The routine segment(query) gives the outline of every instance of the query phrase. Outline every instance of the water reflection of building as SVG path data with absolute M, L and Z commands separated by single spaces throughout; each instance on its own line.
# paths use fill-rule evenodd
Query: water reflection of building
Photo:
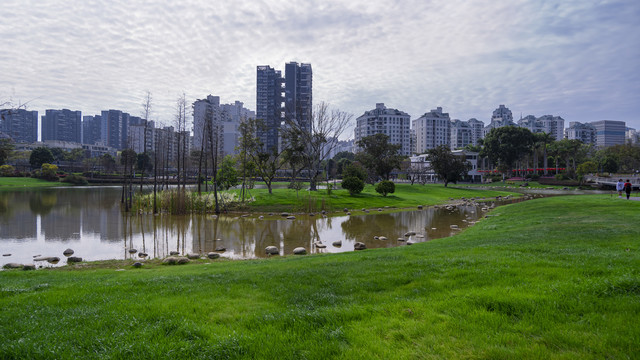
M 0 240 L 19 239 L 17 240 L 30 239 L 35 240 L 37 233 L 37 215 L 30 210 L 28 198 L 31 192 L 16 192 L 12 193 L 0 193 Z

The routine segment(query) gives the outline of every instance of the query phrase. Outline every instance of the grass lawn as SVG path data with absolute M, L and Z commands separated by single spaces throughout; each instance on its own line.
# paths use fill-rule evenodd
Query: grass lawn
M 623 200 L 603 195 L 589 195 L 538 199 L 497 208 L 492 215 L 455 237 L 402 247 L 347 253 L 246 261 L 202 262 L 179 266 L 146 265 L 140 270 L 119 262 L 124 271 L 108 268 L 66 269 L 0 272 L 0 359 L 92 358 L 215 359 L 443 359 L 464 358 L 487 359 L 636 359 L 640 353 L 640 306 L 640 202 Z
M 310 192 L 306 190 L 301 190 L 297 193 L 291 189 L 274 189 L 273 194 L 269 194 L 267 189 L 256 189 L 250 190 L 250 195 L 254 197 L 255 201 L 249 203 L 248 208 L 256 211 L 273 212 L 284 211 L 294 212 L 301 211 L 305 212 L 322 210 L 337 211 L 345 208 L 354 209 L 386 207 L 405 208 L 415 207 L 419 205 L 432 205 L 450 202 L 450 198 L 459 199 L 463 197 L 470 198 L 505 196 L 510 194 L 519 195 L 513 192 L 479 189 L 466 189 L 449 187 L 445 188 L 442 184 L 413 185 L 400 183 L 396 185 L 395 192 L 384 197 L 377 193 L 373 185 L 366 185 L 362 193 L 351 196 L 348 191 L 340 188 L 332 190 L 331 195 L 327 195 L 327 190 L 319 190 L 315 192 Z M 231 190 L 238 195 L 240 190 Z
M 0 177 L 0 191 L 7 190 L 16 191 L 14 190 L 39 188 L 50 187 L 69 186 L 69 183 L 63 183 L 58 181 L 52 182 L 40 179 L 25 177 Z

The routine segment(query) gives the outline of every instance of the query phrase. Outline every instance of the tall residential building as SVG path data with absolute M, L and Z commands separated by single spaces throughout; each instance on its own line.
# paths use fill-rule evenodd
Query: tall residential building
M 432 149 L 441 145 L 452 146 L 451 137 L 451 121 L 448 113 L 443 113 L 441 107 L 437 107 L 437 108 L 420 116 L 419 118 L 412 121 L 413 126 L 412 127 L 415 133 L 415 152 L 418 154 L 426 153 L 430 149 Z M 467 141 L 470 141 L 470 132 L 467 133 L 468 139 Z
M 81 111 L 73 111 L 66 109 L 59 110 L 47 109 L 41 120 L 41 137 L 42 141 L 51 140 L 56 140 L 81 143 L 82 139 L 82 118 Z
M 389 137 L 389 142 L 393 144 L 401 145 L 400 155 L 411 155 L 412 148 L 411 145 L 410 116 L 406 113 L 396 109 L 389 109 L 382 103 L 377 103 L 375 109 L 366 112 L 356 119 L 355 138 L 356 143 L 363 138 L 380 133 L 385 134 Z
M 624 121 L 604 120 L 589 123 L 595 128 L 596 136 L 596 147 L 606 147 L 614 145 L 625 144 L 625 138 L 626 124 Z
M 102 129 L 102 119 L 101 115 L 97 115 L 93 116 L 83 116 L 83 126 L 82 143 L 90 145 L 99 144 L 104 144 L 102 141 L 101 131 Z
M 239 145 L 239 125 L 243 122 L 249 119 L 255 119 L 255 112 L 245 108 L 243 102 L 236 101 L 232 104 L 223 104 L 220 106 L 222 110 L 222 120 L 223 142 L 223 151 L 224 155 L 237 153 L 236 147 Z
M 626 140 L 632 144 L 637 145 L 640 141 L 640 133 L 636 129 L 627 127 L 626 130 L 625 136 Z
M 119 110 L 110 110 L 101 111 L 100 141 L 105 145 L 120 150 L 126 149 L 128 145 L 127 142 L 127 131 L 129 116 L 130 115 Z
M 204 148 L 208 153 L 213 146 L 217 146 L 220 155 L 222 155 L 222 150 L 224 146 L 222 132 L 222 110 L 220 106 L 220 100 L 219 96 L 208 95 L 205 99 L 198 99 L 193 104 L 194 129 L 193 144 L 193 148 L 199 151 Z
M 517 125 L 513 122 L 513 118 L 511 110 L 504 105 L 500 105 L 497 109 L 493 111 L 490 124 L 485 127 L 483 131 L 485 137 L 493 128 L 498 128 L 506 126 L 513 126 Z
M 562 117 L 549 115 L 545 115 L 538 118 L 532 115 L 529 115 L 518 120 L 518 126 L 529 129 L 533 133 L 549 133 L 553 139 L 557 141 L 562 139 L 564 136 L 564 120 Z
M 269 66 L 257 66 L 257 75 L 256 118 L 264 122 L 264 130 L 259 131 L 258 135 L 265 149 L 278 149 L 279 128 L 283 119 L 283 113 L 282 104 L 284 100 L 283 95 L 283 85 L 284 81 L 279 70 L 275 70 Z
M 0 132 L 9 136 L 14 142 L 31 143 L 38 141 L 38 111 L 28 111 L 24 109 L 0 109 Z
M 594 126 L 588 123 L 570 122 L 568 127 L 565 131 L 565 138 L 571 140 L 579 140 L 586 144 L 596 144 L 596 131 Z
M 299 64 L 295 62 L 290 62 L 285 65 L 285 80 L 284 105 L 285 119 L 295 120 L 299 124 L 301 128 L 310 132 L 312 123 L 312 71 L 311 64 Z

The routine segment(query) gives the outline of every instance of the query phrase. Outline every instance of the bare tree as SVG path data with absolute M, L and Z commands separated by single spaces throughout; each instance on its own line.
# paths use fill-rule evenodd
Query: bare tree
M 176 108 L 176 113 L 177 143 L 177 173 L 178 187 L 180 187 L 181 179 L 182 181 L 183 189 L 185 189 L 186 183 L 186 152 L 188 139 L 185 135 L 186 131 L 186 109 L 187 105 L 185 92 L 177 99 Z
M 311 120 L 310 127 L 306 127 L 296 119 L 289 118 L 285 118 L 285 126 L 282 130 L 285 148 L 288 143 L 300 143 L 305 145 L 300 148 L 304 151 L 300 154 L 309 171 L 310 183 L 310 190 L 314 191 L 317 190 L 317 183 L 322 169 L 321 165 L 324 160 L 328 158 L 337 145 L 340 137 L 349 126 L 351 120 L 354 115 L 335 109 L 330 109 L 328 103 L 322 102 L 316 106 L 310 116 Z
M 143 148 L 143 154 L 147 154 L 147 134 L 148 130 L 149 118 L 151 114 L 152 106 L 151 102 L 152 98 L 151 92 L 147 90 L 145 97 L 142 104 L 142 109 L 143 107 L 142 114 L 144 123 Z M 140 183 L 140 193 L 142 193 L 143 187 L 144 171 L 145 166 L 142 166 L 141 172 Z
M 249 119 L 240 124 L 240 132 L 242 135 L 240 147 L 244 149 L 246 154 L 251 160 L 255 167 L 256 174 L 261 177 L 267 187 L 270 194 L 272 193 L 272 183 L 276 176 L 278 171 L 284 164 L 283 156 L 277 147 L 267 150 L 257 133 L 264 131 L 265 125 L 264 121 L 260 119 Z

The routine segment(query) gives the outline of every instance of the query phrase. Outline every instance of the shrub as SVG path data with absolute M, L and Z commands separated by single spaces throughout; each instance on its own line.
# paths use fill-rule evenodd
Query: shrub
M 539 180 L 540 176 L 539 174 L 532 174 L 531 176 L 531 180 L 534 181 L 535 181 Z
M 390 193 L 394 193 L 395 191 L 395 185 L 392 181 L 384 180 L 377 184 L 375 189 L 376 191 L 384 196 L 386 196 Z
M 38 177 L 45 180 L 52 181 L 57 181 L 58 179 L 57 173 L 58 169 L 57 165 L 47 163 L 43 163 Z
M 7 177 L 15 176 L 15 169 L 13 166 L 9 165 L 4 165 L 0 166 L 0 176 Z
M 567 177 L 563 174 L 557 174 L 554 176 L 555 180 L 565 180 L 566 178 Z
M 62 182 L 69 183 L 75 185 L 88 185 L 88 181 L 85 177 L 73 174 L 70 174 L 62 179 Z
M 365 185 L 363 180 L 355 176 L 350 176 L 343 179 L 341 184 L 342 188 L 348 190 L 351 195 L 357 194 L 361 192 L 364 188 Z

